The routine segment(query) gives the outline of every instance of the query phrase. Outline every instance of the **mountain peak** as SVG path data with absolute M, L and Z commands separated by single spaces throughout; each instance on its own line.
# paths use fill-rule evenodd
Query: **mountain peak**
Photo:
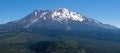
M 52 17 L 55 18 L 57 17 L 59 21 L 64 20 L 73 19 L 71 20 L 79 21 L 83 21 L 84 19 L 82 15 L 77 13 L 78 12 L 75 12 L 71 11 L 66 8 L 57 8 L 59 9 L 55 9 L 52 14 Z
M 44 18 L 44 17 L 48 16 L 47 17 L 49 16 L 50 19 L 50 16 L 52 20 L 59 21 L 59 22 L 71 20 L 78 21 L 82 22 L 85 18 L 80 14 L 76 12 L 68 10 L 67 8 L 58 8 L 54 10 L 35 10 L 33 13 L 35 18 L 36 16 L 39 17 Z M 46 15 L 47 16 L 45 16 L 45 15 Z

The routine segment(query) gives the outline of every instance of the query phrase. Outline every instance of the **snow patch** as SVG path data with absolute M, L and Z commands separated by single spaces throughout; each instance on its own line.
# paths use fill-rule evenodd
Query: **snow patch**
M 46 14 L 48 13 L 46 12 L 45 12 L 41 14 L 40 18 L 41 18 Z
M 35 16 L 37 16 L 37 11 L 34 12 Z
M 42 17 L 44 18 L 45 21 L 46 19 L 46 17 Z

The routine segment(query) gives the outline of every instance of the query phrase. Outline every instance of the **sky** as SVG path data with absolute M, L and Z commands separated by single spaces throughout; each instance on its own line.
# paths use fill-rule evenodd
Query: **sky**
M 116 26 L 120 28 L 120 0 L 0 0 L 0 24 L 3 24 L 8 22 L 11 21 L 20 19 L 26 16 L 35 10 L 44 10 L 48 9 L 49 10 L 53 10 L 59 8 L 66 8 L 72 11 L 75 11 L 80 13 L 89 18 L 92 18 L 97 20 L 101 22 L 106 24 L 110 24 Z

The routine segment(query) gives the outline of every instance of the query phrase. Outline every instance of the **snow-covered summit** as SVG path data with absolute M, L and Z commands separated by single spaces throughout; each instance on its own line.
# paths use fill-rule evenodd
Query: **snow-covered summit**
M 81 22 L 86 19 L 81 14 L 77 13 L 77 12 L 71 11 L 66 8 L 58 8 L 54 10 L 35 10 L 33 14 L 34 14 L 34 17 L 33 18 L 35 18 L 36 17 L 36 19 L 38 19 L 39 20 L 40 18 L 46 18 L 47 19 L 48 17 L 51 18 L 52 20 L 61 22 L 61 21 L 68 21 L 68 20 L 79 21 Z M 38 18 L 39 18 L 39 19 Z
M 57 8 L 59 9 L 55 9 L 52 14 L 52 18 L 54 19 L 54 18 L 58 20 L 59 21 L 71 19 L 77 21 L 83 21 L 85 19 L 81 16 L 83 15 L 81 15 L 76 12 L 71 11 L 65 8 Z

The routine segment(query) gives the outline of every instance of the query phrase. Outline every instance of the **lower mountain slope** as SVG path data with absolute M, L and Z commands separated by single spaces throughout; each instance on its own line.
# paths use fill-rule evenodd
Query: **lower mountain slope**
M 99 30 L 85 31 L 73 31 L 57 30 L 58 31 L 54 30 L 46 30 L 48 29 L 44 30 L 40 29 L 39 30 L 33 29 L 24 29 L 20 30 L 8 30 L 0 31 L 0 37 L 3 37 L 1 38 L 0 39 L 0 52 L 5 53 L 17 53 L 15 52 L 20 53 L 60 53 L 60 50 L 63 53 L 119 53 L 120 51 L 120 45 L 119 32 L 118 30 L 112 31 L 114 30 L 107 30 L 103 31 Z M 46 33 L 47 32 L 49 33 Z

